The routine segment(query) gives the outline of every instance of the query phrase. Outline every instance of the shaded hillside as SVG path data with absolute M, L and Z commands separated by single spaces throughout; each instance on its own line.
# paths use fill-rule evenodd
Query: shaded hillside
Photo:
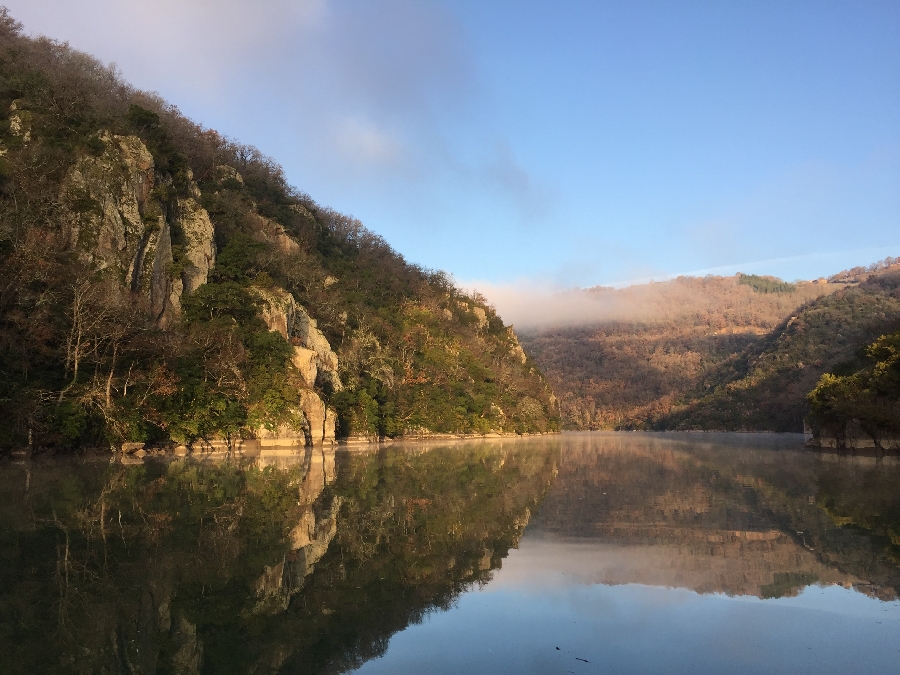
M 49 40 L 26 38 L 4 9 L 0 14 L 0 346 L 0 448 L 28 444 L 67 448 L 133 441 L 161 442 L 256 436 L 291 436 L 313 442 L 337 436 L 396 436 L 432 432 L 470 433 L 547 431 L 557 428 L 557 413 L 550 389 L 520 347 L 515 335 L 482 299 L 465 295 L 443 274 L 412 265 L 356 220 L 319 205 L 287 183 L 279 166 L 258 152 L 187 120 L 171 104 L 127 86 L 116 73 L 91 57 Z
M 683 405 L 655 422 L 656 428 L 687 429 L 803 431 L 803 418 L 808 412 L 807 396 L 824 373 L 858 359 L 858 351 L 880 336 L 900 329 L 900 271 L 891 268 L 804 306 L 769 335 L 739 355 L 706 374 L 695 388 L 686 394 Z
M 811 413 L 806 418 L 813 436 L 813 442 L 821 446 L 842 447 L 864 447 L 870 445 L 883 449 L 900 449 L 900 331 L 883 335 L 874 342 L 857 351 L 856 359 L 837 364 L 820 378 L 816 386 L 807 397 Z
M 843 286 L 803 282 L 795 286 L 765 277 L 738 275 L 734 277 L 680 277 L 672 281 L 640 285 L 622 289 L 598 288 L 590 291 L 603 306 L 606 319 L 589 326 L 560 328 L 522 334 L 523 344 L 547 376 L 559 396 L 564 423 L 571 428 L 594 429 L 647 428 L 649 421 L 668 414 L 682 394 L 698 385 L 717 368 L 763 338 L 799 306 Z

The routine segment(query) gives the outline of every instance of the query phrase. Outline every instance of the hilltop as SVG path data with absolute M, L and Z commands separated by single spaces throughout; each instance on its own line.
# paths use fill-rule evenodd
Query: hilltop
M 841 288 L 836 292 L 800 307 L 769 334 L 711 372 L 685 395 L 679 407 L 655 422 L 656 428 L 779 431 L 800 432 L 809 409 L 807 396 L 826 372 L 855 370 L 860 350 L 881 336 L 900 330 L 900 269 L 889 268 Z
M 679 277 L 670 281 L 637 285 L 620 289 L 596 288 L 586 291 L 603 307 L 603 316 L 586 325 L 523 332 L 521 338 L 527 351 L 533 356 L 559 395 L 564 423 L 571 429 L 622 429 L 647 428 L 649 421 L 669 413 L 683 394 L 699 383 L 706 375 L 764 337 L 799 305 L 835 291 L 836 285 L 813 283 L 780 286 L 769 278 L 736 276 Z
M 290 185 L 275 160 L 190 120 L 161 98 L 131 88 L 116 72 L 90 56 L 47 38 L 29 39 L 4 9 L 0 13 L 0 325 L 0 448 L 33 445 L 64 449 L 132 442 L 191 443 L 242 438 L 293 438 L 310 443 L 333 439 L 436 434 L 545 432 L 558 428 L 558 414 L 551 390 L 510 329 L 480 296 L 462 293 L 446 274 L 413 265 L 355 219 L 322 206 Z
M 559 396 L 564 425 L 573 429 L 700 429 L 801 431 L 807 410 L 806 395 L 832 365 L 852 357 L 855 350 L 893 328 L 900 314 L 890 280 L 900 267 L 894 258 L 870 266 L 842 272 L 826 279 L 788 283 L 776 278 L 751 275 L 688 277 L 618 289 L 598 288 L 587 291 L 602 300 L 606 316 L 588 325 L 524 332 L 522 342 L 549 378 Z

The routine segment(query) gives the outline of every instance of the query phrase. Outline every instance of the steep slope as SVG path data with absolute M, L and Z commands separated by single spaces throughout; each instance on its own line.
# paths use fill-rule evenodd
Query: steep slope
M 734 277 L 681 277 L 667 282 L 644 284 L 621 289 L 599 288 L 590 290 L 606 318 L 591 325 L 522 333 L 523 344 L 547 376 L 558 395 L 564 422 L 569 428 L 590 429 L 648 428 L 652 421 L 668 414 L 682 395 L 704 381 L 709 374 L 762 339 L 803 303 L 844 287 L 836 284 L 808 283 L 793 285 L 753 275 L 738 275 Z
M 826 297 L 811 302 L 800 309 L 763 340 L 708 374 L 697 387 L 686 395 L 682 407 L 656 422 L 657 428 L 677 429 L 803 431 L 803 418 L 809 411 L 806 397 L 823 374 L 836 368 L 840 371 L 843 363 L 857 361 L 858 350 L 882 335 L 896 331 L 900 326 L 900 270 L 891 268 Z
M 558 427 L 555 400 L 546 382 L 520 347 L 516 336 L 481 298 L 462 294 L 445 275 L 412 265 L 354 219 L 325 208 L 287 184 L 279 166 L 253 148 L 240 145 L 190 121 L 160 98 L 134 90 L 93 58 L 47 39 L 30 39 L 3 9 L 0 13 L 0 323 L 0 448 L 29 444 L 66 448 L 133 441 L 192 442 L 200 439 L 285 436 L 315 442 L 341 436 L 550 431 Z

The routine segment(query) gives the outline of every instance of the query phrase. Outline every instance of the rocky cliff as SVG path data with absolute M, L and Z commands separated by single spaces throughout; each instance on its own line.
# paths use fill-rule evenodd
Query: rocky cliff
M 0 450 L 18 447 L 69 449 L 134 442 L 160 445 L 223 442 L 253 438 L 269 442 L 327 442 L 335 438 L 375 439 L 408 435 L 528 433 L 558 430 L 558 408 L 550 388 L 513 333 L 482 298 L 461 292 L 446 275 L 410 264 L 356 220 L 322 206 L 287 183 L 278 164 L 258 152 L 193 123 L 160 98 L 134 90 L 103 65 L 63 44 L 28 38 L 5 12 L 0 17 L 0 278 L 0 412 L 8 422 L 0 432 Z

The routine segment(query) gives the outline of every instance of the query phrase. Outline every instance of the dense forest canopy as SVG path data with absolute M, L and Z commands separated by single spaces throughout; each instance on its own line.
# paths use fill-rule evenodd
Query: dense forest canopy
M 792 284 L 770 277 L 761 276 L 753 274 L 749 275 L 745 274 L 738 274 L 738 283 L 747 285 L 756 291 L 762 293 L 794 293 L 796 290 L 796 286 Z
M 316 440 L 336 425 L 338 436 L 395 436 L 412 433 L 534 432 L 556 429 L 557 415 L 551 391 L 508 327 L 482 298 L 461 293 L 446 274 L 412 265 L 357 220 L 322 206 L 287 183 L 281 167 L 260 152 L 192 122 L 158 96 L 132 89 L 113 68 L 52 39 L 27 37 L 4 8 L 0 12 L 0 310 L 0 412 L 7 421 L 0 433 L 0 448 L 28 444 L 73 447 L 135 441 L 162 442 L 287 433 Z

